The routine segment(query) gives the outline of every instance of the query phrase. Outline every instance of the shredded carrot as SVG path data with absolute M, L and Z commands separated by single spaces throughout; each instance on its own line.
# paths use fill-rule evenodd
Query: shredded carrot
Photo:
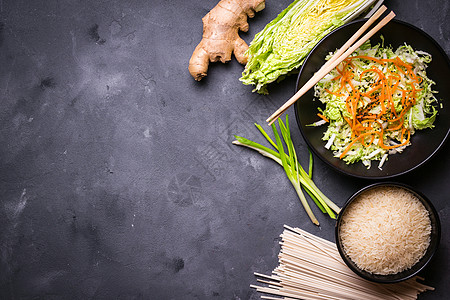
M 327 122 L 329 122 L 329 120 L 323 115 L 319 113 L 316 114 L 322 119 Z
M 379 134 L 379 132 L 375 131 L 370 131 L 372 132 L 367 132 L 363 134 L 362 134 L 353 140 L 342 153 L 340 156 L 340 158 L 343 158 L 355 143 L 359 140 L 365 137 L 366 136 L 373 134 Z
M 332 94 L 339 97 L 343 96 L 343 94 L 339 92 L 341 91 L 339 90 L 335 92 L 333 92 L 327 89 L 324 89 L 330 94 Z
M 377 136 L 379 137 L 378 145 L 384 149 L 393 149 L 407 144 L 410 139 L 411 132 L 404 124 L 406 114 L 416 102 L 416 98 L 422 78 L 414 73 L 412 65 L 403 61 L 398 57 L 390 59 L 377 58 L 361 55 L 347 57 L 341 65 L 337 67 L 338 75 L 331 80 L 339 82 L 338 90 L 334 91 L 325 90 L 329 93 L 338 96 L 344 96 L 344 92 L 349 93 L 345 100 L 345 107 L 350 117 L 343 117 L 351 129 L 351 142 L 339 156 L 343 158 L 357 142 L 366 147 L 372 144 Z M 388 68 L 382 68 L 374 67 L 364 70 L 359 74 L 355 73 L 353 60 L 358 59 L 370 60 Z M 393 145 L 385 145 L 383 141 L 385 131 L 397 131 L 401 131 L 399 144 Z M 367 75 L 370 79 L 371 85 L 363 91 L 353 83 L 363 80 Z M 410 83 L 403 87 L 399 87 L 400 81 L 405 76 Z M 378 113 L 371 110 L 378 106 L 382 109 Z M 321 114 L 317 115 L 328 122 L 327 118 Z M 399 100 L 395 100 L 394 95 L 401 96 Z M 400 110 L 395 109 L 397 104 Z

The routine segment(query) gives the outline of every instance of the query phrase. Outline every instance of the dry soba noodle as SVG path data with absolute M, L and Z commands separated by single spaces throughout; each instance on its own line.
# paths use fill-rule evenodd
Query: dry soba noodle
M 281 249 L 279 255 L 279 266 L 269 275 L 255 273 L 260 285 L 250 285 L 262 294 L 261 299 L 302 299 L 307 300 L 340 299 L 390 300 L 409 299 L 416 299 L 419 293 L 429 290 L 434 290 L 434 288 L 421 284 L 417 280 L 424 280 L 417 276 L 403 282 L 392 284 L 379 284 L 368 281 L 358 276 L 349 269 L 342 260 L 334 243 L 328 241 L 313 235 L 298 228 L 293 228 L 286 226 L 282 234 Z

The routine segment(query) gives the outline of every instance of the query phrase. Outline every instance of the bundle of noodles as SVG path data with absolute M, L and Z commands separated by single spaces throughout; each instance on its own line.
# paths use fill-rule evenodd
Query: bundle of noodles
M 264 294 L 261 298 L 266 299 L 306 299 L 310 300 L 337 299 L 395 300 L 403 299 L 408 300 L 417 299 L 417 295 L 422 292 L 435 289 L 418 282 L 421 278 L 417 276 L 402 282 L 390 284 L 385 284 L 370 282 L 358 276 L 347 267 L 341 258 L 335 244 L 297 228 L 292 228 L 285 225 L 285 229 L 282 235 L 281 248 L 279 255 L 279 266 L 269 275 L 255 273 L 261 285 L 251 285 L 251 287 Z M 278 296 L 273 297 L 268 295 Z

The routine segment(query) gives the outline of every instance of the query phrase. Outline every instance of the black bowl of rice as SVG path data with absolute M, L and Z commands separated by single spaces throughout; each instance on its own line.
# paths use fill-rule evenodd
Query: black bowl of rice
M 342 258 L 349 268 L 358 275 L 370 281 L 381 283 L 395 283 L 411 278 L 423 269 L 430 261 L 437 249 L 440 241 L 440 222 L 437 212 L 430 201 L 423 194 L 404 184 L 391 182 L 371 184 L 357 192 L 347 201 L 337 219 L 335 231 L 337 248 Z

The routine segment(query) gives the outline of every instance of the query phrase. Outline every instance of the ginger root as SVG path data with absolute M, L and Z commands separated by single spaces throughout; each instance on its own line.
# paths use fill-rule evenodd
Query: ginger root
M 223 63 L 230 61 L 233 52 L 238 62 L 242 64 L 247 64 L 247 57 L 245 53 L 248 48 L 247 44 L 238 34 L 239 30 L 247 32 L 249 28 L 247 21 L 247 16 L 251 18 L 254 17 L 255 13 L 265 8 L 265 0 L 221 0 L 211 11 L 202 18 L 203 26 L 203 37 L 201 41 L 195 49 L 189 62 L 189 71 L 195 80 L 199 81 L 207 75 L 209 61 L 214 62 L 220 61 Z

